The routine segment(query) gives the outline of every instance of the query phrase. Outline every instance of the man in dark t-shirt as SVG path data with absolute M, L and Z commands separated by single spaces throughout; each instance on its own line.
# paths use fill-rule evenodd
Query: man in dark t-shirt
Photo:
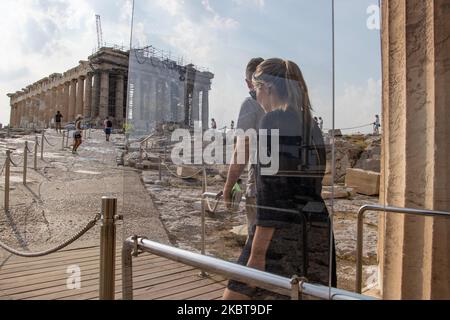
M 61 124 L 63 116 L 60 112 L 61 111 L 57 111 L 57 114 L 56 112 L 54 119 L 55 117 L 55 128 L 57 133 L 61 133 L 61 128 L 62 130 Z

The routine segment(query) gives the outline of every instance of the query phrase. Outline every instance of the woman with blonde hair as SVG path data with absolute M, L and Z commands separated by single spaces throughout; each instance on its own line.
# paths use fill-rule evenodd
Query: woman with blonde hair
M 275 174 L 267 174 L 260 160 L 257 166 L 257 214 L 254 232 L 244 248 L 237 263 L 289 278 L 297 276 L 306 278 L 308 282 L 336 286 L 336 275 L 334 242 L 330 241 L 331 232 L 328 211 L 321 196 L 322 182 L 325 171 L 326 157 L 325 148 L 321 131 L 311 115 L 312 110 L 307 87 L 299 67 L 294 62 L 273 58 L 261 63 L 253 76 L 253 82 L 256 89 L 257 100 L 266 112 L 260 123 L 260 137 L 267 129 L 267 141 L 271 141 L 271 135 L 279 135 L 279 171 Z M 281 295 L 231 280 L 222 298 L 231 300 L 244 299 L 288 299 L 289 297 Z M 272 153 L 272 145 L 259 146 L 258 155 Z

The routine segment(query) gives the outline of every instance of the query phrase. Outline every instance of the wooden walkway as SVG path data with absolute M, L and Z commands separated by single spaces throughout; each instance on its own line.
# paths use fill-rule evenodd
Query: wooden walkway
M 99 282 L 99 247 L 84 247 L 64 250 L 45 257 L 37 258 L 24 258 L 13 256 L 0 261 L 0 300 L 10 299 L 15 300 L 98 300 Z M 213 275 L 206 279 L 199 277 L 200 270 L 173 261 L 150 254 L 145 253 L 133 259 L 134 300 L 191 300 L 211 300 L 220 299 L 226 286 L 226 281 L 221 277 Z M 81 289 L 68 289 L 67 282 L 71 275 L 69 267 L 78 266 L 81 272 Z M 122 299 L 121 284 L 121 246 L 118 246 L 116 257 L 116 299 Z

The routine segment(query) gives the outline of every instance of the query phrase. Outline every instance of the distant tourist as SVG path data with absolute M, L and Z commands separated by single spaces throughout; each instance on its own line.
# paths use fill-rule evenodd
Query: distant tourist
M 55 129 L 58 134 L 59 131 L 59 133 L 63 132 L 61 130 L 62 128 L 61 124 L 63 116 L 60 112 L 61 111 L 57 111 L 57 112 L 54 117 L 55 123 Z
M 211 128 L 213 129 L 217 129 L 217 125 L 215 120 L 214 117 L 211 121 Z
M 231 130 L 234 130 L 235 128 L 235 122 L 233 121 L 231 121 Z
M 74 139 L 74 142 L 72 152 L 74 154 L 78 154 L 77 151 L 82 142 L 82 121 L 83 117 L 80 115 L 78 115 L 76 119 L 75 126 L 75 130 L 73 135 Z
M 319 121 L 317 117 L 314 117 L 314 121 L 315 121 L 317 125 L 319 125 Z
M 323 130 L 323 121 L 322 117 L 319 117 L 319 127 L 322 132 Z
M 109 142 L 110 140 L 110 136 L 112 132 L 113 124 L 109 117 L 106 117 L 106 118 L 104 122 L 104 130 L 106 137 L 106 141 Z
M 379 135 L 379 128 L 381 127 L 379 115 L 375 115 L 375 122 L 373 124 L 373 134 L 375 135 Z

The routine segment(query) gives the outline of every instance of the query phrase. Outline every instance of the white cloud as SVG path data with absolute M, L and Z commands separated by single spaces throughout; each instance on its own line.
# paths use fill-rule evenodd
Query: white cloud
M 260 9 L 263 9 L 265 6 L 265 0 L 232 0 L 233 2 L 234 3 L 239 6 L 248 5 L 256 7 Z
M 0 27 L 3 32 L 0 41 L 2 48 L 9 48 L 0 52 L 0 123 L 8 123 L 10 110 L 9 99 L 6 94 L 10 92 L 15 92 L 32 83 L 55 72 L 60 73 L 76 66 L 80 60 L 86 60 L 97 44 L 97 36 L 95 22 L 96 6 L 100 6 L 100 1 L 93 2 L 88 0 L 73 1 L 69 0 L 2 0 L 0 4 L 0 11 L 6 13 L 0 21 Z M 105 1 L 106 6 L 102 4 L 102 13 L 111 18 L 102 19 L 104 36 L 104 41 L 108 43 L 128 45 L 130 33 L 131 0 L 119 0 L 117 1 Z

